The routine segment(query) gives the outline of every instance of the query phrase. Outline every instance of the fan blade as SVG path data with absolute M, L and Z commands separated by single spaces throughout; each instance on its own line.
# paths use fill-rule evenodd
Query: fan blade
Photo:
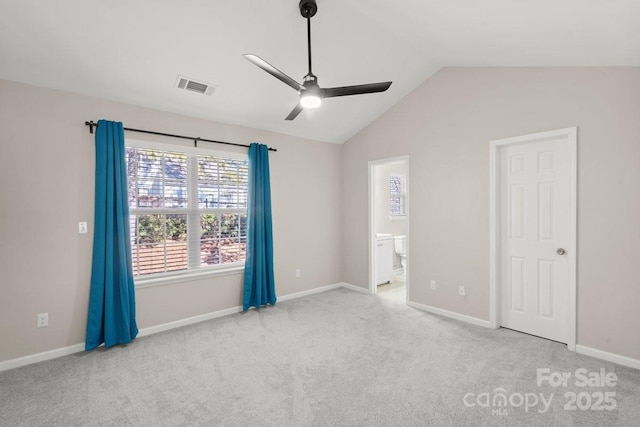
M 322 89 L 325 98 L 343 96 L 363 94 L 382 92 L 386 91 L 390 86 L 393 82 L 382 82 L 378 83 L 366 84 L 341 87 L 328 88 Z
M 299 102 L 284 120 L 294 120 L 299 114 L 303 109 Z
M 265 61 L 261 58 L 255 55 L 251 54 L 244 54 L 243 56 L 248 60 L 254 64 L 278 79 L 291 87 L 297 91 L 305 88 L 293 79 L 282 72 Z

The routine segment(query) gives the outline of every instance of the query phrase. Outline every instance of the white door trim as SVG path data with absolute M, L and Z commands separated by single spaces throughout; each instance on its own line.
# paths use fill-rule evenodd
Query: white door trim
M 375 186 L 374 173 L 375 167 L 380 165 L 397 162 L 405 161 L 406 171 L 406 178 L 405 183 L 406 187 L 405 206 L 406 232 L 406 260 L 405 284 L 406 292 L 406 303 L 408 304 L 410 300 L 410 197 L 410 166 L 409 155 L 368 161 L 368 235 L 369 257 L 369 294 L 376 294 L 377 287 L 375 283 L 375 255 L 376 251 L 374 205 Z
M 498 172 L 499 164 L 498 160 L 499 150 L 507 145 L 535 142 L 549 139 L 566 138 L 568 145 L 570 188 L 570 201 L 569 238 L 567 254 L 568 258 L 570 275 L 569 284 L 569 335 L 567 344 L 568 350 L 575 351 L 576 345 L 577 266 L 576 262 L 577 244 L 577 126 L 563 129 L 496 140 L 490 141 L 490 213 L 489 217 L 490 245 L 489 289 L 490 295 L 490 327 L 495 328 L 500 327 L 500 292 L 499 273 L 500 269 L 498 256 L 501 240 L 499 234 L 499 193 L 500 178 Z

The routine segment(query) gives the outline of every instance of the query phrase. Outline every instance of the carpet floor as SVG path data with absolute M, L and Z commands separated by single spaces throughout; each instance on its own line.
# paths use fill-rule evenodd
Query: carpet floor
M 428 314 L 406 306 L 403 301 L 339 289 L 279 303 L 275 307 L 233 315 L 138 339 L 130 345 L 81 353 L 0 373 L 0 426 L 491 426 L 640 426 L 640 372 L 568 351 L 565 345 L 504 329 L 491 330 Z

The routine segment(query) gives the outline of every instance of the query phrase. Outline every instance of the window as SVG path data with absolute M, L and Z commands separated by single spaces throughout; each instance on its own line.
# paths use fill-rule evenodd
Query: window
M 405 201 L 406 197 L 405 178 L 403 175 L 392 175 L 390 177 L 390 215 L 392 219 L 394 218 L 399 219 L 405 217 Z
M 184 148 L 172 151 L 127 144 L 126 159 L 128 178 L 128 196 L 130 211 L 130 234 L 134 277 L 139 278 L 151 278 L 206 269 L 213 270 L 242 265 L 245 259 L 247 224 L 248 164 L 246 155 L 239 158 L 205 154 Z

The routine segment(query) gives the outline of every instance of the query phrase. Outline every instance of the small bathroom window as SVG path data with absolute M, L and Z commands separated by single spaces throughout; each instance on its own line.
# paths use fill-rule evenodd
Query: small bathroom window
M 391 219 L 404 219 L 406 214 L 405 210 L 406 188 L 406 181 L 404 175 L 391 174 L 390 177 L 390 215 Z

